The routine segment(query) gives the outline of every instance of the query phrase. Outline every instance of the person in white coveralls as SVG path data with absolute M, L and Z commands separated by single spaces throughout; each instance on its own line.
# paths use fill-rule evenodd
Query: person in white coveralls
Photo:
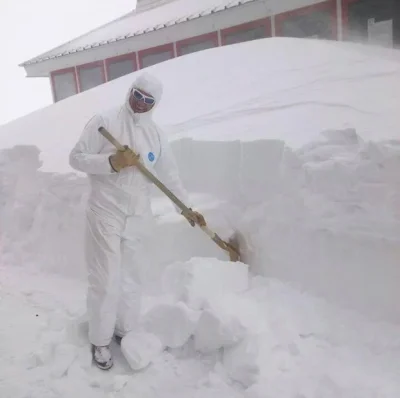
M 88 121 L 80 138 L 70 153 L 70 165 L 76 170 L 87 173 L 91 186 L 86 213 L 85 256 L 88 269 L 88 286 L 87 301 L 89 321 L 89 339 L 92 346 L 93 359 L 99 368 L 108 369 L 114 364 L 109 346 L 113 336 L 119 340 L 136 326 L 140 310 L 140 287 L 138 279 L 138 251 L 147 233 L 152 219 L 150 196 L 151 182 L 134 166 L 140 161 L 161 180 L 174 194 L 187 203 L 188 195 L 181 183 L 176 163 L 167 139 L 152 118 L 153 111 L 161 100 L 163 88 L 161 81 L 146 73 L 138 77 L 131 86 L 122 105 L 95 115 Z M 113 145 L 100 134 L 97 129 L 103 126 L 123 144 L 131 148 L 139 155 L 137 159 L 132 151 L 116 151 Z M 185 216 L 192 226 L 196 224 L 205 225 L 204 217 L 198 212 L 192 210 Z

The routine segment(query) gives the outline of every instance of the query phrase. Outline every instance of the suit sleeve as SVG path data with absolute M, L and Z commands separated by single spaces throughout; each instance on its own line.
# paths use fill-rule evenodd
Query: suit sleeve
M 109 154 L 104 154 L 100 153 L 105 142 L 104 137 L 99 133 L 98 129 L 100 126 L 104 126 L 103 118 L 99 115 L 95 115 L 86 125 L 79 140 L 71 151 L 69 157 L 69 165 L 76 170 L 89 174 L 110 174 L 114 172 L 109 162 Z
M 155 170 L 158 176 L 162 183 L 178 197 L 186 206 L 190 208 L 192 206 L 189 203 L 189 197 L 188 193 L 184 187 L 180 177 L 178 167 L 173 153 L 170 144 L 165 136 L 161 130 L 160 135 L 161 150 L 159 158 L 155 165 Z M 181 209 L 174 204 L 175 209 L 179 213 L 181 213 Z

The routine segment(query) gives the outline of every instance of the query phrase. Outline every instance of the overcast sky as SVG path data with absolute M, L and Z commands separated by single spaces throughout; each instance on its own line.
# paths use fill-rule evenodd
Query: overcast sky
M 108 22 L 134 9 L 136 5 L 136 0 L 0 0 L 0 47 L 1 51 L 0 76 L 0 125 L 38 109 L 51 104 L 52 101 L 49 78 L 26 78 L 24 68 L 17 65 L 41 53 L 49 50 L 65 42 L 98 26 Z

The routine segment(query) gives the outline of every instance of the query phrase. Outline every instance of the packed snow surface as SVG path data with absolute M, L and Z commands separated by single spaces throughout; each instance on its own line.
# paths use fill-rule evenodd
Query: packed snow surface
M 165 82 L 165 98 L 156 115 L 171 137 L 184 182 L 190 191 L 191 200 L 205 215 L 210 227 L 226 238 L 238 228 L 244 263 L 233 263 L 199 228 L 193 228 L 172 210 L 172 205 L 159 194 L 154 197 L 153 207 L 156 221 L 151 239 L 146 244 L 144 261 L 139 266 L 144 295 L 140 328 L 124 337 L 121 346 L 111 343 L 116 365 L 107 373 L 93 367 L 87 337 L 83 248 L 84 211 L 88 188 L 86 177 L 70 172 L 68 154 L 88 118 L 97 110 L 120 103 L 136 73 L 68 99 L 4 126 L 0 131 L 0 355 L 0 398 L 136 397 L 253 398 L 398 398 L 400 394 L 400 292 L 397 285 L 400 278 L 400 149 L 398 111 L 400 80 L 399 56 L 396 51 L 320 41 L 287 39 L 268 39 L 196 53 L 148 68 Z
M 195 329 L 191 338 L 163 351 L 157 334 L 162 333 L 176 320 L 172 313 L 149 327 L 125 337 L 120 348 L 114 341 L 111 347 L 115 357 L 115 366 L 107 373 L 92 366 L 84 310 L 85 287 L 83 283 L 57 276 L 34 272 L 30 269 L 3 267 L 1 284 L 0 329 L 0 351 L 3 364 L 0 375 L 1 398 L 75 397 L 80 396 L 101 398 L 141 396 L 150 398 L 219 397 L 280 397 L 284 398 L 303 397 L 397 397 L 400 392 L 399 380 L 400 326 L 372 323 L 355 313 L 339 310 L 322 300 L 295 289 L 277 280 L 249 276 L 248 287 L 238 292 L 234 289 L 222 288 L 220 294 L 210 296 L 200 309 L 196 306 L 197 317 L 187 311 L 186 316 L 192 315 Z M 197 266 L 215 267 L 215 280 L 223 283 L 222 275 L 218 270 L 222 261 L 213 259 L 197 259 Z M 163 302 L 189 307 L 188 300 L 178 301 L 179 289 L 175 284 L 175 295 L 172 299 L 170 289 L 166 289 Z M 160 306 L 149 296 L 143 312 L 143 321 L 148 312 Z M 184 267 L 193 265 L 189 262 L 170 265 Z M 201 325 L 201 317 L 208 313 L 214 315 L 204 318 L 205 325 Z M 201 340 L 200 351 L 196 347 L 199 336 Z M 206 342 L 211 349 L 203 350 Z M 207 296 L 205 284 L 203 294 Z

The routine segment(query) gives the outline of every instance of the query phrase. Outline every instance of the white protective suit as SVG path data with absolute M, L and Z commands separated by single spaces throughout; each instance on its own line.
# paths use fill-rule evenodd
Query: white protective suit
M 93 345 L 104 346 L 109 344 L 115 331 L 121 337 L 134 328 L 138 320 L 140 309 L 140 287 L 138 279 L 138 258 L 137 253 L 143 240 L 150 232 L 149 228 L 152 221 L 150 194 L 151 183 L 136 167 L 128 167 L 117 173 L 112 170 L 108 157 L 116 152 L 116 148 L 98 132 L 98 127 L 103 126 L 115 136 L 122 145 L 127 145 L 138 153 L 147 168 L 159 177 L 161 181 L 182 200 L 187 203 L 187 194 L 181 183 L 174 158 L 166 138 L 152 119 L 153 108 L 149 113 L 135 114 L 129 104 L 129 94 L 133 87 L 141 89 L 154 96 L 158 105 L 162 95 L 162 85 L 156 78 L 144 73 L 130 86 L 124 105 L 94 116 L 87 124 L 79 140 L 70 153 L 70 164 L 74 169 L 87 173 L 91 184 L 91 191 L 88 202 L 87 213 L 87 226 L 85 248 L 85 255 L 88 268 L 88 289 L 89 339 Z

